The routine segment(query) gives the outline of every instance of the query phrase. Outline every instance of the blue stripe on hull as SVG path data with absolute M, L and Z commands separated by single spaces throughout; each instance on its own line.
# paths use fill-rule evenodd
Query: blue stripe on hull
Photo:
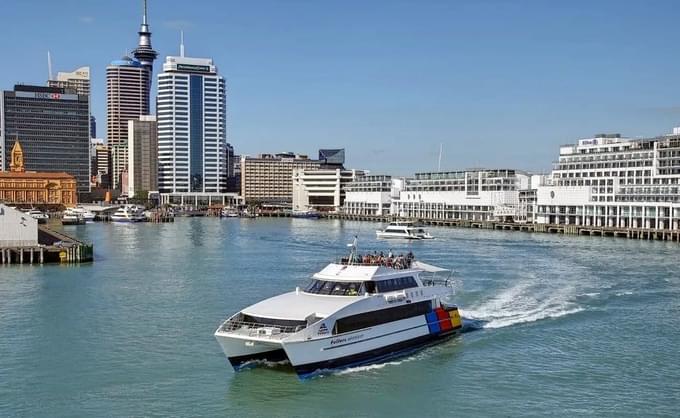
M 459 334 L 461 327 L 444 334 L 431 334 L 372 350 L 326 361 L 294 366 L 295 371 L 301 379 L 311 378 L 324 372 L 379 363 L 392 359 L 407 356 L 426 347 L 442 341 Z

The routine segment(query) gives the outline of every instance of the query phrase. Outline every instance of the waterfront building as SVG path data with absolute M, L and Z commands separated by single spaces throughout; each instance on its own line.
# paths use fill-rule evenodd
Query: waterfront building
M 292 210 L 299 211 L 314 210 L 326 212 L 336 212 L 341 208 L 345 201 L 345 187 L 359 177 L 366 173 L 361 170 L 348 170 L 337 168 L 315 168 L 311 169 L 299 168 L 294 168 L 292 175 Z
M 537 188 L 538 223 L 628 228 L 671 229 L 676 230 L 680 228 L 680 129 L 675 128 L 673 134 L 647 139 L 624 139 L 618 134 L 602 135 L 580 140 L 575 144 L 560 146 L 558 161 L 554 165 L 550 183 Z
M 75 90 L 76 94 L 83 95 L 90 97 L 91 88 L 90 69 L 89 65 L 84 67 L 81 67 L 72 72 L 58 72 L 56 79 L 50 79 L 47 83 L 48 87 L 54 87 L 66 89 L 71 89 Z
M 142 115 L 148 115 L 150 110 L 148 90 L 150 76 L 148 70 L 138 61 L 127 56 L 123 56 L 120 60 L 113 61 L 106 69 L 107 79 L 107 143 L 111 151 L 112 165 L 112 188 L 120 189 L 120 174 L 127 169 L 128 121 L 132 119 L 137 119 Z
M 309 159 L 306 155 L 298 155 L 291 153 L 281 153 L 279 154 L 262 154 L 256 157 L 242 155 L 240 164 L 241 180 L 241 194 L 246 204 L 257 204 L 280 205 L 286 207 L 292 207 L 293 191 L 293 169 L 313 170 L 318 169 L 322 166 L 322 161 Z
M 343 213 L 351 215 L 378 216 L 385 216 L 390 214 L 392 201 L 393 178 L 388 175 L 367 175 L 363 176 L 359 176 L 350 183 L 345 186 L 345 197 L 343 207 Z M 399 197 L 397 193 L 395 197 Z
M 157 122 L 155 116 L 141 116 L 136 120 L 134 119 L 129 121 L 128 144 L 128 197 L 135 197 L 138 192 L 158 191 L 158 149 Z
M 0 201 L 13 205 L 31 206 L 35 205 L 56 207 L 61 205 L 68 206 L 73 206 L 77 204 L 77 182 L 73 175 L 62 172 L 47 172 L 27 171 L 25 161 L 26 155 L 18 139 L 14 144 L 10 156 L 9 171 L 0 171 Z
M 42 172 L 66 172 L 77 179 L 79 193 L 90 192 L 89 98 L 85 95 L 76 94 L 75 90 L 62 88 L 26 85 L 16 85 L 13 91 L 4 91 L 0 100 L 0 170 L 6 170 L 10 163 L 8 152 L 15 141 L 20 138 L 25 157 L 27 170 Z
M 184 57 L 182 51 L 181 56 L 168 56 L 163 66 L 163 72 L 158 75 L 158 88 L 157 113 L 158 127 L 159 173 L 158 183 L 161 194 L 199 194 L 204 196 L 225 193 L 228 173 L 226 131 L 226 93 L 225 80 L 219 73 L 212 59 Z
M 527 215 L 519 213 L 519 191 L 532 189 L 532 176 L 526 173 L 510 169 L 473 169 L 457 171 L 416 173 L 414 178 L 405 180 L 403 188 L 394 202 L 394 215 L 409 218 L 421 218 L 445 220 L 462 220 L 477 221 L 508 220 Z
M 38 221 L 32 217 L 16 209 L 0 203 L 0 249 L 4 251 L 8 247 L 21 247 L 38 246 Z

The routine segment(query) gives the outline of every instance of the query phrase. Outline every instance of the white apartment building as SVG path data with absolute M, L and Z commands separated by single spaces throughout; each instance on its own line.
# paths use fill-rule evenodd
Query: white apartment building
M 345 198 L 343 206 L 343 212 L 348 215 L 381 216 L 389 215 L 391 211 L 392 199 L 393 179 L 388 175 L 367 175 L 357 177 L 355 180 L 345 186 Z
M 293 198 L 292 202 L 293 210 L 300 211 L 310 210 L 312 209 L 322 211 L 335 212 L 339 210 L 345 201 L 345 186 L 351 183 L 359 176 L 363 176 L 365 172 L 361 170 L 329 169 L 317 169 L 293 168 L 292 194 Z
M 157 106 L 159 170 L 158 186 L 161 194 L 171 194 L 182 199 L 197 201 L 192 196 L 204 196 L 211 200 L 226 192 L 227 176 L 226 107 L 226 90 L 224 78 L 220 75 L 212 59 L 186 57 L 168 56 L 163 66 L 163 72 L 158 75 L 158 85 Z
M 457 171 L 416 173 L 415 178 L 406 179 L 398 198 L 393 201 L 393 214 L 401 217 L 426 219 L 484 221 L 514 219 L 522 216 L 519 198 L 519 190 L 531 189 L 532 177 L 526 173 L 509 169 L 473 169 Z
M 537 222 L 541 223 L 630 228 L 663 229 L 680 229 L 680 129 L 676 128 L 672 134 L 660 137 L 642 140 L 621 138 L 619 134 L 609 135 L 598 135 L 593 138 L 579 140 L 577 144 L 560 146 L 560 154 L 551 176 L 551 185 L 537 187 Z

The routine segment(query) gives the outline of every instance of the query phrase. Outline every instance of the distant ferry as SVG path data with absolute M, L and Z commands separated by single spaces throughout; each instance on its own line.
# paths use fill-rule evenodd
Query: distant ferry
M 86 223 L 86 222 L 81 213 L 73 208 L 67 208 L 64 212 L 61 221 L 63 225 L 82 225 Z
M 312 210 L 305 210 L 301 211 L 299 210 L 297 211 L 293 211 L 291 214 L 291 218 L 295 218 L 318 219 L 320 216 L 319 212 Z
M 135 205 L 127 205 L 120 207 L 111 217 L 111 221 L 119 223 L 131 223 L 142 222 L 147 220 L 143 212 L 142 208 Z
M 398 221 L 394 222 L 391 222 L 385 229 L 376 231 L 377 238 L 387 239 L 391 238 L 420 240 L 423 239 L 432 239 L 433 237 L 422 228 L 418 226 L 412 221 Z
M 228 319 L 216 330 L 215 335 L 234 370 L 267 362 L 289 362 L 302 379 L 324 371 L 374 363 L 410 353 L 424 346 L 457 335 L 463 327 L 457 306 L 447 304 L 453 293 L 450 271 L 417 261 L 412 257 L 383 258 L 361 257 L 356 254 L 356 241 L 349 256 L 329 265 L 314 275 L 312 281 L 304 288 L 270 298 L 245 308 Z M 436 278 L 437 273 L 448 273 L 445 278 Z M 430 278 L 420 277 L 424 273 L 432 274 Z M 361 263 L 368 258 L 372 263 Z

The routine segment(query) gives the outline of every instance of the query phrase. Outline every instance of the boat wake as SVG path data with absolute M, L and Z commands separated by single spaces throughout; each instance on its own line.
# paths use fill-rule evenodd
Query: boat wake
M 574 289 L 571 285 L 560 289 L 545 288 L 542 283 L 534 283 L 524 282 L 504 290 L 495 297 L 478 306 L 460 311 L 466 319 L 481 328 L 502 328 L 518 324 L 529 323 L 547 319 L 554 319 L 580 312 L 585 309 L 574 301 Z

